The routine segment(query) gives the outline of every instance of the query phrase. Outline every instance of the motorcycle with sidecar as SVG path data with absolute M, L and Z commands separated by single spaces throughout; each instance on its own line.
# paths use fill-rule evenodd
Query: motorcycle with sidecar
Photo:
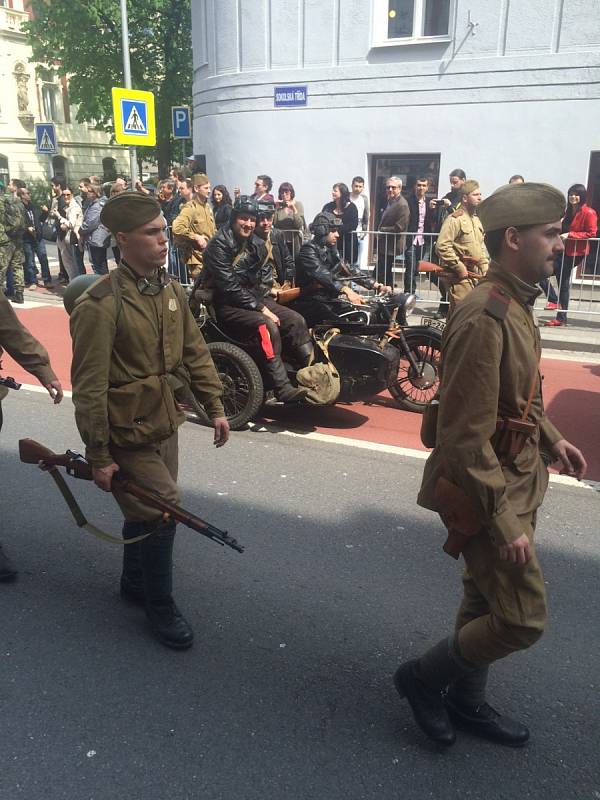
M 423 319 L 421 325 L 408 325 L 407 319 L 415 306 L 415 295 L 395 295 L 393 299 L 377 296 L 314 327 L 312 332 L 317 360 L 323 357 L 323 351 L 317 344 L 326 340 L 329 359 L 340 375 L 340 391 L 335 403 L 346 403 L 369 400 L 387 388 L 400 408 L 421 413 L 434 396 L 438 388 L 441 344 L 441 324 L 436 320 Z M 205 304 L 201 295 L 196 297 L 192 309 L 212 356 L 224 388 L 223 404 L 231 429 L 239 430 L 258 415 L 265 402 L 271 400 L 273 395 L 259 342 L 235 340 L 217 320 L 209 304 Z M 208 424 L 208 418 L 200 405 L 195 401 L 186 414 L 190 421 Z M 296 366 L 286 363 L 291 382 L 296 385 Z

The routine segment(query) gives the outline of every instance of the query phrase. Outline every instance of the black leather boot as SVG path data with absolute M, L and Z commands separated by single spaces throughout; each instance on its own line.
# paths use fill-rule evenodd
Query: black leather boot
M 500 744 L 512 747 L 522 747 L 529 739 L 530 734 L 528 728 L 520 722 L 500 714 L 487 703 L 475 706 L 463 705 L 448 695 L 445 700 L 449 715 L 453 722 L 462 729 L 467 731 L 476 736 L 487 739 Z
M 18 572 L 4 551 L 0 544 L 0 582 L 9 582 L 15 580 L 18 574 Z
M 24 304 L 24 295 L 22 291 L 15 291 L 14 296 L 12 300 L 13 303 L 22 304 Z
M 294 387 L 291 383 L 280 355 L 275 357 L 266 361 L 266 370 L 273 384 L 276 398 L 283 403 L 296 403 L 301 401 L 306 395 L 306 390 L 303 388 Z
M 154 532 L 140 543 L 147 616 L 153 633 L 163 644 L 174 649 L 188 649 L 193 643 L 193 631 L 177 607 L 172 596 L 172 553 L 176 527 L 174 522 L 157 525 Z
M 312 341 L 308 341 L 300 346 L 296 350 L 296 360 L 301 368 L 311 365 L 314 355 L 314 345 Z
M 141 541 L 123 546 L 123 563 L 120 584 L 120 593 L 123 598 L 137 604 L 145 604 L 145 597 L 141 550 Z M 122 534 L 124 540 L 133 539 L 147 532 L 145 522 L 131 521 L 125 521 L 123 525 Z
M 427 736 L 440 744 L 449 745 L 453 744 L 456 738 L 454 729 L 447 710 L 442 692 L 451 684 L 473 671 L 474 667 L 463 659 L 457 651 L 454 636 L 440 642 L 424 654 L 420 659 L 407 662 L 399 667 L 394 677 L 394 684 L 400 696 L 407 699 L 411 707 L 416 722 Z

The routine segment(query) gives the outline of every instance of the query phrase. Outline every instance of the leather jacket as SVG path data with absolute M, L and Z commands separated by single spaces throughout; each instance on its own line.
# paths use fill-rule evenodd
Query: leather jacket
M 325 295 L 332 298 L 338 297 L 343 285 L 340 279 L 349 279 L 367 288 L 372 288 L 374 281 L 361 273 L 359 268 L 342 262 L 336 247 L 321 245 L 314 239 L 302 245 L 296 259 L 296 281 L 303 294 Z
M 266 253 L 264 243 L 254 235 L 249 239 L 240 244 L 234 236 L 231 226 L 227 224 L 212 237 L 203 253 L 203 267 L 201 275 L 201 285 L 205 288 L 213 290 L 213 302 L 215 306 L 226 305 L 258 311 L 263 307 L 262 298 L 264 294 L 262 283 L 262 271 Z

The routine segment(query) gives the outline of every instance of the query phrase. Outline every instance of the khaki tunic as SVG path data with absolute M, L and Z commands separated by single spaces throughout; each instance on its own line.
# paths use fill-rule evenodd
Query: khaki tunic
M 141 295 L 137 287 L 136 278 L 123 262 L 117 269 L 121 295 L 120 309 L 107 279 L 96 283 L 78 299 L 70 319 L 73 353 L 71 373 L 76 422 L 86 448 L 86 456 L 95 468 L 106 466 L 114 462 L 113 448 L 135 449 L 158 444 L 170 438 L 185 418 L 176 407 L 168 377 L 181 365 L 188 371 L 190 389 L 212 419 L 223 415 L 222 387 L 208 349 L 187 304 L 185 292 L 177 282 L 172 282 L 157 295 Z
M 523 532 L 517 516 L 533 513 L 543 501 L 549 475 L 540 454 L 540 447 L 548 451 L 562 436 L 545 415 L 538 367 L 541 351 L 539 331 L 531 308 L 540 291 L 503 271 L 499 265 L 493 263 L 486 278 L 458 305 L 445 330 L 442 348 L 442 364 L 436 446 L 426 464 L 418 504 L 437 511 L 433 493 L 440 474 L 463 488 L 489 529 L 492 540 L 498 545 L 515 541 Z M 495 432 L 497 416 L 520 417 L 526 405 L 534 374 L 537 383 L 529 419 L 539 426 L 512 466 L 501 466 L 490 442 Z M 499 321 L 490 311 L 490 292 L 495 286 L 499 287 L 508 303 L 505 318 Z
M 208 203 L 203 203 L 197 199 L 193 199 L 182 207 L 179 214 L 173 222 L 172 229 L 175 244 L 180 250 L 185 261 L 189 268 L 190 277 L 195 278 L 202 268 L 202 252 L 196 248 L 195 236 L 202 235 L 210 239 L 216 234 L 216 228 L 212 208 Z
M 50 366 L 50 361 L 47 351 L 41 344 L 20 322 L 7 298 L 0 291 L 0 359 L 2 354 L 2 347 L 18 363 L 25 369 L 37 378 L 43 386 L 58 379 Z M 6 387 L 0 386 L 0 400 L 4 398 L 9 391 Z
M 440 260 L 440 265 L 453 274 L 461 268 L 484 275 L 488 268 L 489 259 L 484 243 L 484 233 L 482 224 L 477 216 L 473 216 L 461 209 L 446 218 L 440 231 L 436 245 L 436 250 Z M 451 305 L 453 309 L 456 302 L 461 300 L 473 289 L 475 282 L 468 279 L 459 280 L 457 276 L 444 282 L 450 295 Z M 477 266 L 463 261 L 467 257 L 477 260 Z

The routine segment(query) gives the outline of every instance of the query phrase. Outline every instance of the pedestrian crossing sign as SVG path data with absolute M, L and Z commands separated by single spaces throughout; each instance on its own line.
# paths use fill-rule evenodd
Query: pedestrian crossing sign
M 112 87 L 112 96 L 115 132 L 115 136 L 117 143 L 125 145 L 134 145 L 154 146 L 156 142 L 154 102 L 154 95 L 150 92 L 114 87 Z
M 56 130 L 54 123 L 35 123 L 36 148 L 36 152 L 40 154 L 53 155 L 58 152 Z

